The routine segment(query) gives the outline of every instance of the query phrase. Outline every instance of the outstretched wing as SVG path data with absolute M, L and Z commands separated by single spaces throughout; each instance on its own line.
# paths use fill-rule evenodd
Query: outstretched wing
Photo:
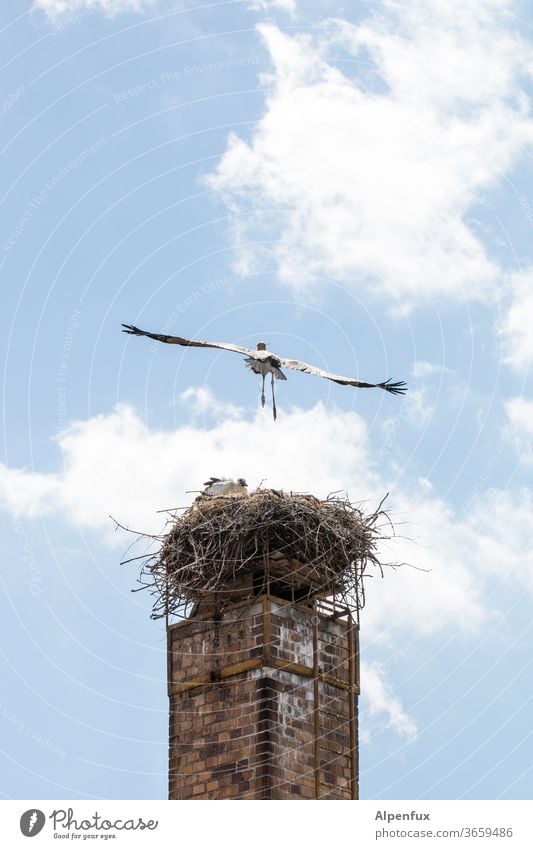
M 172 336 L 163 334 L 157 334 L 141 330 L 133 325 L 122 324 L 123 332 L 133 335 L 144 336 L 165 343 L 189 347 L 211 348 L 227 350 L 247 356 L 252 356 L 257 352 L 253 349 L 251 349 L 231 343 L 208 341 L 204 341 L 192 340 L 176 336 Z
M 282 367 L 288 368 L 316 376 L 322 377 L 342 385 L 348 385 L 359 388 L 381 388 L 393 394 L 404 394 L 407 390 L 407 384 L 403 381 L 393 382 L 389 380 L 379 383 L 369 383 L 360 381 L 350 378 L 336 375 L 329 373 L 324 370 L 297 360 L 292 360 L 279 358 Z

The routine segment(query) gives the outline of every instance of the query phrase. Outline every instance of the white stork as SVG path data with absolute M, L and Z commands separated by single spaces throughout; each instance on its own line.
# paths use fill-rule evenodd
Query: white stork
M 247 482 L 242 478 L 238 478 L 236 481 L 232 479 L 211 477 L 210 479 L 203 484 L 205 488 L 202 494 L 204 496 L 233 495 L 248 495 Z
M 394 382 L 387 380 L 377 384 L 358 381 L 354 379 L 329 373 L 324 370 L 297 360 L 285 359 L 267 350 L 265 342 L 258 342 L 255 350 L 231 343 L 202 341 L 192 340 L 180 337 L 148 332 L 131 325 L 122 324 L 123 332 L 133 335 L 144 336 L 164 343 L 190 347 L 213 348 L 231 351 L 245 356 L 244 362 L 253 372 L 262 376 L 261 404 L 264 408 L 265 402 L 264 386 L 266 374 L 271 374 L 273 414 L 274 421 L 277 416 L 274 387 L 274 379 L 287 380 L 281 370 L 281 366 L 309 374 L 322 377 L 342 385 L 348 385 L 360 388 L 381 388 L 393 394 L 403 394 L 408 390 L 404 381 Z

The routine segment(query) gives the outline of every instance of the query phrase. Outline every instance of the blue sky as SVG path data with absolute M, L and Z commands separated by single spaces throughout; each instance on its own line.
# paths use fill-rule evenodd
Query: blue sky
M 118 565 L 130 541 L 108 517 L 152 533 L 162 531 L 161 508 L 186 505 L 205 477 L 227 474 L 320 496 L 342 489 L 354 500 L 375 506 L 386 492 L 399 537 L 383 546 L 383 559 L 412 564 L 370 581 L 362 625 L 361 785 L 363 798 L 531 798 L 531 659 L 533 400 L 530 368 L 533 355 L 533 188 L 531 179 L 533 42 L 527 4 L 503 0 L 419 0 L 409 3 L 266 0 L 205 3 L 150 0 L 14 0 L 0 9 L 2 51 L 0 262 L 2 273 L 3 442 L 0 470 L 0 517 L 3 529 L 0 728 L 3 798 L 165 798 L 166 792 L 167 703 L 164 628 L 150 620 L 150 597 L 133 593 L 137 569 Z M 252 345 L 262 337 L 273 351 L 365 380 L 407 379 L 410 389 L 404 400 L 376 391 L 357 391 L 294 372 L 278 389 L 278 422 L 260 408 L 258 380 L 230 353 L 168 348 L 120 334 L 121 321 L 158 331 Z

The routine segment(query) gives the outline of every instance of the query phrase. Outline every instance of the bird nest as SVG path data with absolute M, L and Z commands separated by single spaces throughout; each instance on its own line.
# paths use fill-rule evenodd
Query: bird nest
M 149 588 L 155 597 L 152 618 L 187 613 L 213 615 L 228 605 L 266 592 L 277 597 L 293 600 L 332 599 L 356 614 L 364 605 L 364 577 L 369 565 L 383 572 L 377 553 L 378 540 L 383 539 L 381 517 L 390 522 L 381 504 L 373 514 L 365 515 L 360 507 L 334 495 L 322 501 L 310 495 L 288 493 L 265 489 L 242 495 L 201 496 L 178 516 L 171 514 L 169 531 L 159 538 L 161 543 L 159 550 L 144 560 L 140 578 L 141 588 Z

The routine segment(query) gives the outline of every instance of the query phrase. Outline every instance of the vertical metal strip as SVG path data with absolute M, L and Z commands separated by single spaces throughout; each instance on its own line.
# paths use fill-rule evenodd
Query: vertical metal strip
M 359 799 L 359 715 L 358 702 L 361 689 L 360 662 L 360 646 L 359 639 L 360 625 L 358 620 L 354 632 L 355 643 L 356 665 L 355 671 L 356 677 L 355 715 L 355 724 L 356 746 L 355 753 L 356 775 L 356 798 Z
M 272 798 L 272 773 L 269 767 L 274 767 L 273 760 L 273 745 L 272 732 L 273 710 L 273 694 L 268 670 L 264 668 L 259 690 L 260 706 L 260 718 L 258 726 L 260 743 L 259 747 L 262 779 L 263 783 L 263 798 L 268 799 Z M 263 642 L 263 667 L 271 666 L 271 602 L 269 594 L 262 596 Z
M 174 700 L 171 692 L 172 670 L 172 633 L 168 625 L 168 618 L 167 616 L 166 625 L 167 653 L 167 693 L 169 701 L 168 739 L 168 751 L 167 755 L 168 769 L 168 798 L 171 799 L 173 795 L 173 781 L 172 756 L 173 723 L 174 717 L 173 706 Z
M 271 611 L 271 604 L 269 595 L 264 595 L 262 601 L 263 623 L 263 661 L 266 666 L 271 665 L 271 619 L 270 615 Z
M 167 624 L 166 632 L 167 640 L 167 694 L 170 698 L 171 695 L 172 675 L 172 631 Z
M 350 774 L 351 778 L 350 785 L 352 799 L 358 799 L 358 753 L 357 730 L 357 718 L 356 701 L 357 697 L 356 678 L 357 662 L 355 640 L 354 640 L 356 625 L 350 616 L 348 619 L 348 628 L 347 633 L 348 641 L 349 663 L 349 675 L 350 687 L 348 691 L 349 705 L 350 758 Z
M 167 693 L 170 698 L 170 692 L 172 673 L 172 642 L 171 633 L 169 629 L 169 617 L 168 600 L 169 596 L 168 579 L 168 574 L 166 574 L 165 579 L 165 623 L 167 642 Z
M 313 673 L 314 695 L 314 757 L 315 765 L 314 769 L 315 775 L 315 798 L 320 799 L 321 783 L 320 744 L 320 718 L 319 669 L 318 646 L 318 618 L 317 605 L 315 600 L 313 612 Z

